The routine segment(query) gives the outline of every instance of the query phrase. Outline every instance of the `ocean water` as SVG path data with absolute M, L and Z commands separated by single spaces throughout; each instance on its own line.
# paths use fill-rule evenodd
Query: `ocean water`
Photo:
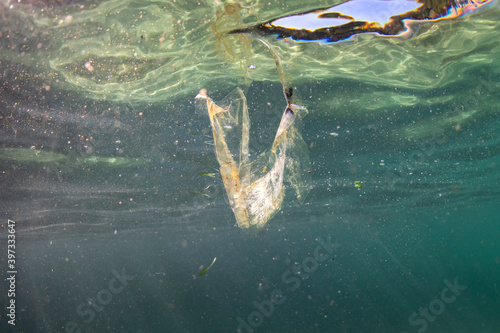
M 500 30 L 498 2 L 458 19 L 423 23 L 405 38 L 362 35 L 346 42 L 327 44 L 295 42 L 268 37 L 294 87 L 296 101 L 310 110 L 299 128 L 310 154 L 310 191 L 304 203 L 298 203 L 289 187 L 281 210 L 256 235 L 238 227 L 219 174 L 209 117 L 195 107 L 194 98 L 202 87 L 218 102 L 238 86 L 245 89 L 250 119 L 250 152 L 254 156 L 271 146 L 286 104 L 274 61 L 267 49 L 252 37 L 225 36 L 227 29 L 333 4 L 315 0 L 305 7 L 300 1 L 244 2 L 228 7 L 216 1 L 120 1 L 60 2 L 54 7 L 47 1 L 24 3 L 0 2 L 0 187 L 1 332 L 444 332 L 500 332 L 500 243 Z M 198 274 L 216 259 L 204 276 Z

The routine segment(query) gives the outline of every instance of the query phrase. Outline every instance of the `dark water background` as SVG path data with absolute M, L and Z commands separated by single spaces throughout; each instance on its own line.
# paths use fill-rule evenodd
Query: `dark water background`
M 289 200 L 281 212 L 269 222 L 264 233 L 252 236 L 234 226 L 234 216 L 225 200 L 221 180 L 197 174 L 212 171 L 207 165 L 217 165 L 212 147 L 203 142 L 210 139 L 208 116 L 197 113 L 189 99 L 166 111 L 145 106 L 114 105 L 115 113 L 91 117 L 91 121 L 83 123 L 64 113 L 53 123 L 28 119 L 11 123 L 18 134 L 8 137 L 4 126 L 3 145 L 11 147 L 29 140 L 69 155 L 65 160 L 45 163 L 2 160 L 3 245 L 5 240 L 7 218 L 17 221 L 18 304 L 16 331 L 62 332 L 66 323 L 73 321 L 84 332 L 124 331 L 131 332 L 214 332 L 237 331 L 238 317 L 246 319 L 257 308 L 253 302 L 269 301 L 272 290 L 279 289 L 285 298 L 255 330 L 265 332 L 416 332 L 425 325 L 427 332 L 495 332 L 499 329 L 497 277 L 499 273 L 498 240 L 499 195 L 498 182 L 499 121 L 495 115 L 426 139 L 406 141 L 390 134 L 416 118 L 411 112 L 392 113 L 391 120 L 363 121 L 363 116 L 317 116 L 313 106 L 303 125 L 304 139 L 311 147 L 313 189 L 303 206 Z M 267 100 L 281 101 L 280 87 L 255 83 L 248 92 L 254 132 L 262 131 L 262 138 L 250 146 L 258 151 L 272 141 L 271 132 L 279 120 L 281 109 L 266 108 Z M 114 156 L 117 148 L 127 151 L 119 156 L 150 159 L 137 165 L 119 166 L 83 163 L 81 142 L 69 148 L 67 142 L 75 140 L 78 132 L 95 138 L 91 146 L 94 154 Z M 283 278 L 285 272 L 314 254 L 319 237 L 326 242 L 329 236 L 335 246 L 328 259 L 311 272 L 299 272 L 300 286 Z M 437 303 L 435 319 L 409 323 L 411 313 L 427 307 L 453 280 L 466 287 L 442 312 Z M 99 291 L 108 289 L 114 271 L 134 277 L 107 305 L 77 309 L 81 303 L 96 301 Z M 348 87 L 349 81 L 311 86 L 321 94 Z M 56 140 L 46 144 L 35 132 L 42 127 L 59 131 Z M 217 256 L 217 262 L 206 275 L 198 278 L 199 265 L 208 265 Z M 2 283 L 2 303 L 6 298 L 6 282 Z M 134 114 L 135 109 L 144 111 L 140 121 Z M 96 103 L 89 113 L 105 107 Z M 353 186 L 356 180 L 363 181 L 363 188 Z M 2 328 L 9 328 L 2 312 Z M 120 122 L 119 128 L 113 128 L 116 117 Z M 100 298 L 107 304 L 106 291 Z M 94 318 L 84 310 L 95 312 Z
M 193 87 L 190 93 L 158 103 L 143 101 L 110 102 L 87 99 L 76 92 L 34 90 L 35 72 L 21 64 L 2 63 L 0 154 L 0 253 L 2 281 L 0 288 L 0 332 L 236 332 L 239 325 L 242 332 L 425 332 L 500 332 L 500 292 L 497 285 L 500 274 L 500 171 L 499 62 L 476 62 L 462 72 L 463 79 L 427 89 L 408 89 L 338 78 L 326 80 L 309 77 L 296 87 L 297 97 L 310 111 L 300 130 L 310 148 L 312 189 L 303 206 L 287 195 L 284 206 L 259 235 L 251 235 L 237 227 L 217 171 L 208 116 L 196 110 L 193 101 L 199 87 Z M 252 122 L 250 150 L 257 152 L 270 147 L 284 106 L 280 83 L 254 82 L 246 93 Z M 7 219 L 16 221 L 16 327 L 7 324 Z M 207 86 L 213 100 L 220 100 L 230 91 Z M 409 96 L 422 103 L 394 103 L 394 96 Z M 19 87 L 15 72 L 26 74 L 26 85 Z M 218 260 L 204 276 L 197 276 L 216 256 Z M 278 291 L 272 307 L 268 303 Z

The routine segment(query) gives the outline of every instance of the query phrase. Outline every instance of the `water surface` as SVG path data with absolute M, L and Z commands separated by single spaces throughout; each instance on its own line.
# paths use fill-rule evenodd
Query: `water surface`
M 462 18 L 424 24 L 409 38 L 393 38 L 365 34 L 343 44 L 292 43 L 267 37 L 279 54 L 295 88 L 297 100 L 310 111 L 299 128 L 311 154 L 311 190 L 303 205 L 293 200 L 291 188 L 282 209 L 257 236 L 238 228 L 218 172 L 209 118 L 195 109 L 194 96 L 205 87 L 215 101 L 220 100 L 237 86 L 245 87 L 251 121 L 250 150 L 253 155 L 269 148 L 286 105 L 272 56 L 261 43 L 245 38 L 217 35 L 225 30 L 315 8 L 325 8 L 333 4 L 317 0 L 304 8 L 300 1 L 243 3 L 230 15 L 219 2 L 92 1 L 51 6 L 2 3 L 0 7 L 0 64 L 2 81 L 0 95 L 1 262 L 7 263 L 8 218 L 16 222 L 16 327 L 9 325 L 5 309 L 9 301 L 7 280 L 0 287 L 2 331 L 35 332 L 233 332 L 240 331 L 273 332 L 496 332 L 500 331 L 498 293 L 500 192 L 499 47 L 500 31 L 498 4 Z M 197 276 L 216 256 L 218 260 L 204 276 Z

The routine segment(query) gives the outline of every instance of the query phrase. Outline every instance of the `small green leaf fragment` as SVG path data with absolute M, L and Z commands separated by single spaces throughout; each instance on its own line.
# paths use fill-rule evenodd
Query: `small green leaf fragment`
M 213 261 L 210 265 L 211 266 L 209 266 L 198 273 L 198 276 L 202 276 L 203 275 L 212 267 L 216 260 L 216 256 Z
M 197 174 L 200 176 L 210 177 L 214 178 L 216 175 L 216 173 L 205 173 L 201 172 Z

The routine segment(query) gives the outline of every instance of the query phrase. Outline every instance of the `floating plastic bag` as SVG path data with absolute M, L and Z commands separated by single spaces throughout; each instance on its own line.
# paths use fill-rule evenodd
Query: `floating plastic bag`
M 309 112 L 305 107 L 289 103 L 284 112 L 273 143 L 270 149 L 262 153 L 253 161 L 249 161 L 249 129 L 250 123 L 246 99 L 242 90 L 238 88 L 225 98 L 224 102 L 219 105 L 215 104 L 207 95 L 206 91 L 202 90 L 196 97 L 198 107 L 208 112 L 213 132 L 216 153 L 220 166 L 220 171 L 230 204 L 234 213 L 238 226 L 245 229 L 252 228 L 260 229 L 281 209 L 285 193 L 284 181 L 288 182 L 294 189 L 298 199 L 302 202 L 307 194 L 308 188 L 304 183 L 304 178 L 308 176 L 307 169 L 309 165 L 308 149 L 300 134 L 294 126 L 298 119 Z

